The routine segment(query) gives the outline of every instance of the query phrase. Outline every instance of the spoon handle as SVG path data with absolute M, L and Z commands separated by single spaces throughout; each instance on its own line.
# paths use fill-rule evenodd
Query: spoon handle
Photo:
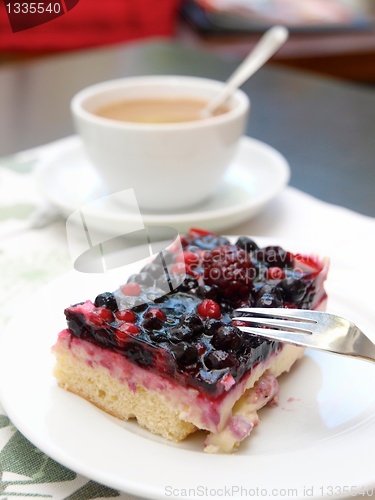
M 202 112 L 204 116 L 209 116 L 219 106 L 224 103 L 231 93 L 239 87 L 266 63 L 271 56 L 284 44 L 289 34 L 287 29 L 282 26 L 274 26 L 267 30 L 251 52 L 238 67 L 230 77 L 223 88 L 208 104 Z

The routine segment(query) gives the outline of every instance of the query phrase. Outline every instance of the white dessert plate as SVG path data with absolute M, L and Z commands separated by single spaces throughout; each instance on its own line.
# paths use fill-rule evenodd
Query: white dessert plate
M 143 225 L 171 226 L 184 233 L 192 226 L 204 227 L 217 232 L 222 232 L 227 228 L 235 226 L 259 213 L 288 183 L 290 176 L 290 169 L 286 160 L 278 151 L 262 142 L 248 137 L 243 137 L 238 151 L 226 175 L 223 184 L 215 196 L 198 206 L 184 212 L 166 213 L 149 213 L 142 211 Z M 51 151 L 40 165 L 36 172 L 40 189 L 48 201 L 57 207 L 67 217 L 78 208 L 85 206 L 85 212 L 96 225 L 96 229 L 113 234 L 121 234 L 125 224 L 138 220 L 139 214 L 132 210 L 114 203 L 109 199 L 99 207 L 90 202 L 106 196 L 106 192 L 90 161 L 85 153 L 80 137 L 73 136 Z
M 70 304 L 96 295 L 111 286 L 117 286 L 115 275 L 87 275 L 71 272 L 51 284 L 20 307 L 20 312 L 10 323 L 0 339 L 0 398 L 7 414 L 19 430 L 33 443 L 51 457 L 73 470 L 103 484 L 131 494 L 151 499 L 224 497 L 283 498 L 324 498 L 351 497 L 355 494 L 370 496 L 375 486 L 375 367 L 370 363 L 309 350 L 288 375 L 282 375 L 280 401 L 277 407 L 260 410 L 261 422 L 236 454 L 209 455 L 202 452 L 203 435 L 199 434 L 180 444 L 170 443 L 141 429 L 134 422 L 124 423 L 108 415 L 84 400 L 56 386 L 52 373 L 54 359 L 50 351 L 59 330 L 65 327 L 63 308 Z M 354 264 L 341 261 L 339 254 L 332 254 L 332 266 L 327 287 L 330 298 L 329 309 L 354 321 L 371 337 L 375 338 L 372 294 L 375 275 L 363 277 L 362 271 Z M 290 245 L 289 250 L 299 250 Z

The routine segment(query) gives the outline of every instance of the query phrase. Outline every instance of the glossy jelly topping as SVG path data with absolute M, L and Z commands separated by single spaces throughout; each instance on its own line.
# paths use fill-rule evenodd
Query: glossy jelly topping
M 325 297 L 323 263 L 311 257 L 293 254 L 278 246 L 259 248 L 255 242 L 247 237 L 241 237 L 233 244 L 225 238 L 200 230 L 191 230 L 189 234 L 181 238 L 183 252 L 164 251 L 163 260 L 171 263 L 167 275 L 163 266 L 158 264 L 162 259 L 147 264 L 140 272 L 129 277 L 128 282 L 114 292 L 106 292 L 97 296 L 93 302 L 88 301 L 66 308 L 65 313 L 69 329 L 74 336 L 119 353 L 137 365 L 171 379 L 184 386 L 196 387 L 215 398 L 227 390 L 254 366 L 281 348 L 281 344 L 239 331 L 242 322 L 232 320 L 236 308 L 243 306 L 305 308 L 316 308 Z M 173 285 L 175 276 L 186 271 L 186 278 L 176 289 Z M 166 280 L 174 291 L 162 295 L 160 289 L 165 290 Z

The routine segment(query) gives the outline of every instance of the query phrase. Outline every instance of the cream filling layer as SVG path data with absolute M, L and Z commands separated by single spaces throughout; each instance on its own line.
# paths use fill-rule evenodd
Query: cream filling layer
M 232 411 L 235 404 L 245 392 L 252 388 L 266 371 L 276 378 L 282 373 L 289 370 L 293 364 L 303 353 L 303 348 L 289 345 L 283 345 L 280 351 L 271 354 L 266 360 L 259 363 L 236 384 L 230 375 L 222 381 L 226 388 L 226 393 L 217 398 L 212 398 L 195 388 L 181 386 L 166 378 L 131 363 L 122 355 L 87 342 L 73 336 L 69 330 L 63 330 L 59 335 L 58 340 L 53 349 L 57 355 L 59 351 L 68 349 L 72 356 L 84 362 L 93 369 L 104 369 L 109 372 L 110 376 L 126 386 L 135 393 L 139 386 L 151 391 L 155 391 L 178 413 L 181 420 L 191 423 L 200 429 L 207 430 L 215 434 L 222 431 L 226 426 L 229 418 L 233 416 Z
M 279 385 L 276 378 L 266 371 L 256 383 L 253 388 L 248 390 L 237 402 L 233 408 L 232 413 L 223 429 L 217 433 L 211 433 L 206 437 L 204 451 L 210 453 L 226 452 L 227 453 L 231 452 L 238 448 L 239 444 L 249 435 L 253 428 L 257 426 L 259 422 L 258 411 L 263 407 L 272 401 L 276 402 L 279 390 Z

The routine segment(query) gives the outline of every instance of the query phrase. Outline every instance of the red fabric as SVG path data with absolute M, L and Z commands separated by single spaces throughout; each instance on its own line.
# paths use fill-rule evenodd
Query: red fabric
M 70 11 L 67 5 L 65 13 L 59 17 L 42 25 L 13 33 L 7 14 L 4 3 L 0 0 L 0 51 L 7 51 L 47 52 L 51 51 L 69 50 L 116 43 L 148 37 L 169 36 L 173 34 L 179 4 L 179 0 L 80 0 Z

